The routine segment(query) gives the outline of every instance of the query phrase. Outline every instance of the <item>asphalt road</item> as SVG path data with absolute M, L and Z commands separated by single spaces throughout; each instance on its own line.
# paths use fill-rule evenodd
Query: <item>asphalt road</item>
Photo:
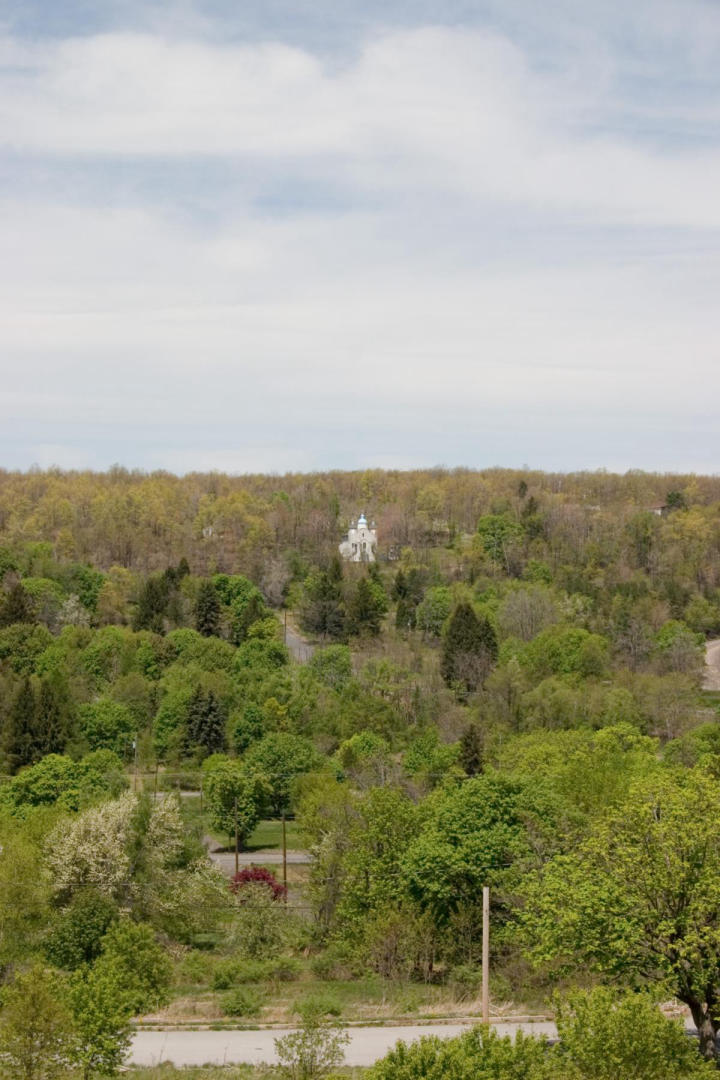
M 706 642 L 706 664 L 703 682 L 703 688 L 707 690 L 720 691 L 720 638 Z
M 283 628 L 284 641 L 292 657 L 299 663 L 307 663 L 313 655 L 314 650 L 314 646 L 304 639 L 294 624 L 291 616 L 285 622 L 285 613 L 280 613 L 279 615 Z
M 282 865 L 283 861 L 282 851 L 274 850 L 262 851 L 242 852 L 238 853 L 238 866 L 263 865 Z M 209 858 L 225 873 L 231 877 L 235 870 L 235 853 L 233 851 L 209 852 Z M 306 851 L 287 851 L 287 865 L 310 865 L 313 861 L 312 856 Z
M 281 1029 L 250 1031 L 139 1031 L 134 1036 L 128 1062 L 136 1065 L 153 1066 L 163 1062 L 171 1062 L 177 1066 L 213 1064 L 277 1064 L 274 1041 L 287 1032 Z M 407 1042 L 415 1040 L 424 1035 L 457 1036 L 473 1025 L 469 1022 L 461 1023 L 382 1027 L 357 1027 L 348 1029 L 350 1040 L 346 1050 L 346 1064 L 354 1066 L 369 1066 L 382 1057 L 400 1040 Z M 501 1035 L 514 1034 L 521 1029 L 525 1032 L 555 1036 L 556 1028 L 552 1022 L 520 1023 L 495 1023 L 494 1028 Z

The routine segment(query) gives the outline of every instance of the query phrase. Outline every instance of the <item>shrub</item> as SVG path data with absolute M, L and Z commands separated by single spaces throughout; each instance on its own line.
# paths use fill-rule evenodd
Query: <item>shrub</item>
M 258 1015 L 264 1003 L 264 995 L 256 989 L 245 987 L 232 989 L 222 997 L 222 1008 L 225 1015 L 234 1016 L 254 1017 Z
M 460 1002 L 474 999 L 481 990 L 482 980 L 482 973 L 481 969 L 471 964 L 463 964 L 454 966 L 448 980 L 448 986 L 452 993 L 455 1000 Z
M 233 876 L 230 883 L 231 890 L 236 894 L 240 894 L 242 900 L 242 890 L 253 883 L 266 886 L 270 892 L 273 900 L 285 899 L 287 892 L 285 886 L 279 883 L 273 873 L 265 868 L 257 866 L 249 866 L 240 871 Z
M 213 989 L 224 990 L 238 985 L 268 981 L 281 982 L 291 981 L 297 978 L 300 972 L 300 963 L 295 959 L 290 957 L 267 960 L 228 958 L 217 965 L 213 977 Z

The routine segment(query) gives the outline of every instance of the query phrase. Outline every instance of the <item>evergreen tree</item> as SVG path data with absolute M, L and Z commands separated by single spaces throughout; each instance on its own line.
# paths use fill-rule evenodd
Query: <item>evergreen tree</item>
M 451 616 L 444 641 L 441 663 L 441 674 L 447 685 L 456 687 L 461 692 L 473 692 L 481 686 L 497 658 L 497 640 L 492 626 L 484 616 L 479 619 L 470 603 L 460 603 Z
M 460 739 L 460 756 L 459 760 L 462 768 L 468 776 L 474 776 L 482 772 L 484 764 L 484 740 L 480 727 L 474 723 L 470 723 L 464 730 Z
M 415 604 L 406 597 L 401 597 L 398 601 L 396 611 L 395 625 L 398 629 L 403 630 L 414 629 L 417 621 L 416 614 L 417 609 Z
M 217 636 L 220 628 L 220 603 L 215 586 L 211 580 L 203 580 L 200 585 L 198 592 L 195 610 L 195 620 L 196 630 L 204 636 Z
M 37 716 L 37 705 L 33 686 L 30 678 L 26 677 L 23 681 L 10 709 L 3 733 L 2 748 L 11 772 L 15 772 L 23 766 L 31 764 L 40 758 L 41 750 L 38 741 Z
M 220 700 L 212 691 L 206 693 L 198 686 L 189 701 L 186 728 L 186 744 L 188 750 L 199 747 L 208 754 L 223 752 L 226 745 L 226 730 L 227 716 Z
M 72 731 L 72 704 L 66 680 L 60 673 L 55 673 L 41 680 L 37 716 L 37 742 L 40 756 L 63 753 Z
M 31 598 L 19 580 L 10 589 L 0 607 L 0 625 L 5 626 L 21 623 L 30 623 L 35 621 L 33 604 Z
M 391 592 L 391 596 L 393 600 L 398 601 L 407 597 L 408 593 L 408 589 L 406 577 L 401 567 L 395 575 Z
M 162 635 L 165 629 L 164 618 L 166 612 L 169 596 L 169 590 L 167 578 L 163 575 L 153 575 L 142 585 L 138 596 L 137 607 L 133 623 L 133 630 L 148 630 Z
M 348 606 L 348 628 L 351 634 L 360 635 L 376 636 L 380 633 L 382 614 L 382 601 L 368 578 L 363 577 L 358 582 Z
M 310 575 L 305 583 L 300 612 L 300 620 L 304 630 L 338 641 L 343 641 L 346 637 L 346 616 L 340 581 L 336 580 L 336 569 L 333 573 L 320 571 Z

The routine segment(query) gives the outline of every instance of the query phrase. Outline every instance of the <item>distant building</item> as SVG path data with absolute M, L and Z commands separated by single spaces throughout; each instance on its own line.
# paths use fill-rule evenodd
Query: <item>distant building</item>
M 648 511 L 657 516 L 662 517 L 666 517 L 670 511 L 670 507 L 665 503 L 661 504 L 658 504 L 648 507 Z
M 374 562 L 376 557 L 377 539 L 377 532 L 374 520 L 369 526 L 365 516 L 362 512 L 356 523 L 351 521 L 347 537 L 339 546 L 340 553 L 345 560 L 356 562 Z

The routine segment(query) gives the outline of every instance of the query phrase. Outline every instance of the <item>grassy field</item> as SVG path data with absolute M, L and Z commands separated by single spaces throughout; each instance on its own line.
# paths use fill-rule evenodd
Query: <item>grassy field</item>
M 282 822 L 277 820 L 264 820 L 259 823 L 246 844 L 246 851 L 267 850 L 282 850 Z M 299 830 L 296 822 L 289 819 L 286 823 L 286 837 L 287 849 L 291 851 L 302 850 L 302 843 Z

